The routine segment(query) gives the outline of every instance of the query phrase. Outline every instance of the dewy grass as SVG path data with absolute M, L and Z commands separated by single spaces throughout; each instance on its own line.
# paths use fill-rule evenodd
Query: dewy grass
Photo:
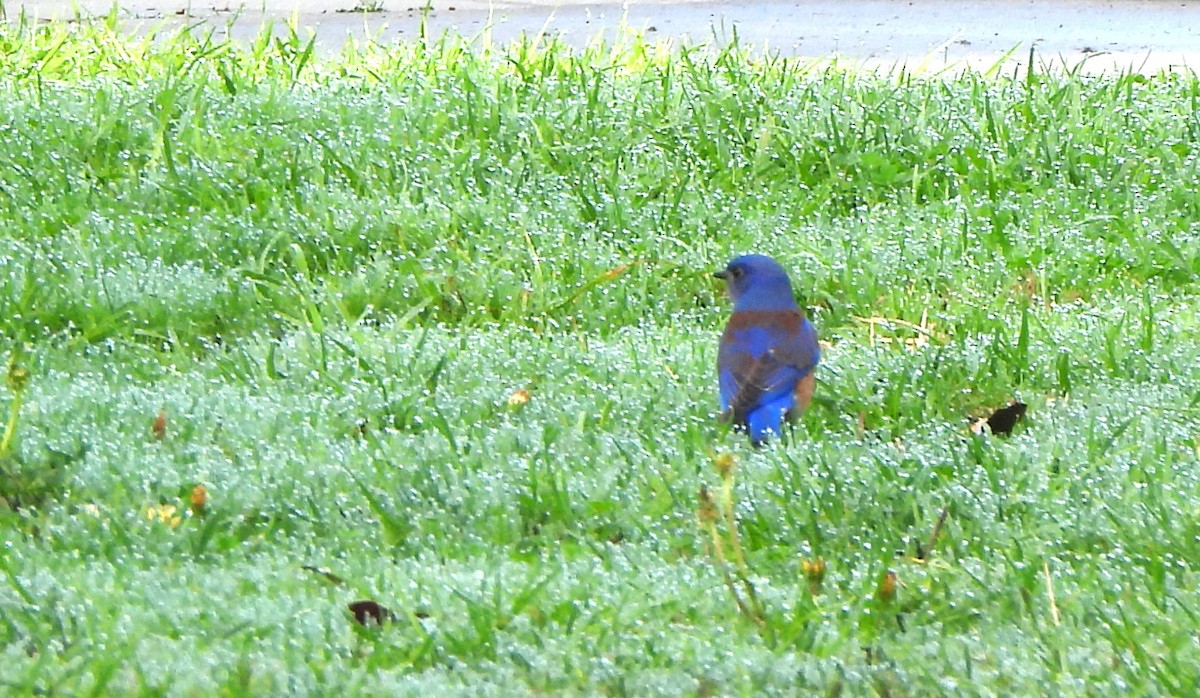
M 19 353 L 28 371 L 12 458 L 56 465 L 54 485 L 0 515 L 0 682 L 6 693 L 413 695 L 555 693 L 668 694 L 1186 693 L 1200 677 L 1196 644 L 1198 487 L 1200 205 L 1196 201 L 1200 84 L 1193 75 L 886 75 L 757 55 L 741 47 L 664 49 L 637 40 L 573 52 L 551 40 L 496 46 L 443 37 L 319 56 L 306 34 L 274 26 L 245 46 L 196 32 L 129 39 L 111 22 L 33 25 L 15 20 L 0 32 L 0 360 Z M 728 310 L 710 271 L 750 249 L 782 260 L 827 342 L 815 405 L 787 444 L 756 451 L 715 422 L 715 342 Z M 739 460 L 721 529 L 738 533 L 738 590 L 754 589 L 754 613 L 740 613 L 695 521 L 701 487 L 721 492 L 714 455 Z M 968 423 L 1016 396 L 1030 406 L 1012 438 L 970 436 Z M 375 599 L 395 614 L 382 628 L 356 626 L 347 603 Z M 202 515 L 188 505 L 198 484 L 208 492 Z M 816 559 L 824 563 L 818 595 L 809 586 Z M 922 550 L 945 511 L 935 550 Z

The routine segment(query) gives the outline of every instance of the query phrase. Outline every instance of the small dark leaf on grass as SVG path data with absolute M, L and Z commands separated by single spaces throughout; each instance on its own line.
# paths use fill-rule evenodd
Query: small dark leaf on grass
M 161 441 L 165 438 L 167 426 L 167 416 L 166 412 L 160 410 L 157 415 L 152 425 L 152 435 L 156 441 Z
M 353 613 L 355 621 L 362 625 L 366 626 L 370 624 L 382 625 L 393 620 L 395 616 L 390 610 L 383 606 L 372 600 L 360 600 L 349 604 L 348 608 Z
M 1021 402 L 1014 400 L 1007 406 L 996 410 L 987 420 L 987 424 L 993 434 L 1002 435 L 1010 434 L 1018 421 L 1023 417 L 1028 406 Z

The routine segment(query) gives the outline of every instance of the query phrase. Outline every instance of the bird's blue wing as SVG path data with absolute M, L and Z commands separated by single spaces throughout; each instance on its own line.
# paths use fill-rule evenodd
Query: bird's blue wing
M 815 328 L 799 311 L 736 312 L 725 330 L 719 353 L 719 381 L 722 411 L 735 423 L 748 427 L 753 440 L 759 441 L 768 428 L 778 433 L 781 419 L 794 406 L 793 394 L 798 381 L 811 372 L 819 361 L 820 355 Z

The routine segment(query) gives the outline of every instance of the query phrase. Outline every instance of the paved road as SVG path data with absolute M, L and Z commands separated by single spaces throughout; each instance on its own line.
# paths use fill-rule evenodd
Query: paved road
M 498 1 L 478 0 L 259 0 L 243 4 L 234 0 L 137 0 L 120 2 L 119 14 L 131 29 L 143 30 L 192 22 L 210 23 L 240 37 L 253 35 L 264 20 L 286 21 L 292 18 L 315 31 L 322 50 L 335 50 L 349 38 L 371 36 L 386 42 L 418 36 L 423 14 L 433 34 L 449 28 L 473 37 L 490 27 L 493 41 L 504 42 L 523 33 L 556 33 L 572 45 L 583 45 L 600 35 L 611 41 L 630 29 L 659 40 L 688 41 L 727 40 L 735 30 L 741 41 L 788 55 L 838 57 L 870 65 L 936 68 L 958 65 L 989 66 L 1016 46 L 1013 58 L 1023 61 L 1034 47 L 1041 62 L 1079 64 L 1091 71 L 1129 69 L 1151 72 L 1159 69 L 1200 66 L 1200 2 L 1143 0 L 1062 0 L 1054 2 L 1003 0 L 963 3 L 934 0 L 751 0 L 743 2 L 692 0 L 601 1 L 569 0 Z M 105 14 L 112 6 L 112 0 L 6 0 L 9 21 L 21 10 L 38 19 L 70 18 L 77 9 L 84 14 Z

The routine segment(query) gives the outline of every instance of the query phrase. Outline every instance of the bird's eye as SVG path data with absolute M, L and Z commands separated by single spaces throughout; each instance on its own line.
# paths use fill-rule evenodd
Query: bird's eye
M 732 276 L 735 278 L 738 278 L 742 276 L 744 272 L 742 268 L 738 267 L 733 267 L 730 271 Z

